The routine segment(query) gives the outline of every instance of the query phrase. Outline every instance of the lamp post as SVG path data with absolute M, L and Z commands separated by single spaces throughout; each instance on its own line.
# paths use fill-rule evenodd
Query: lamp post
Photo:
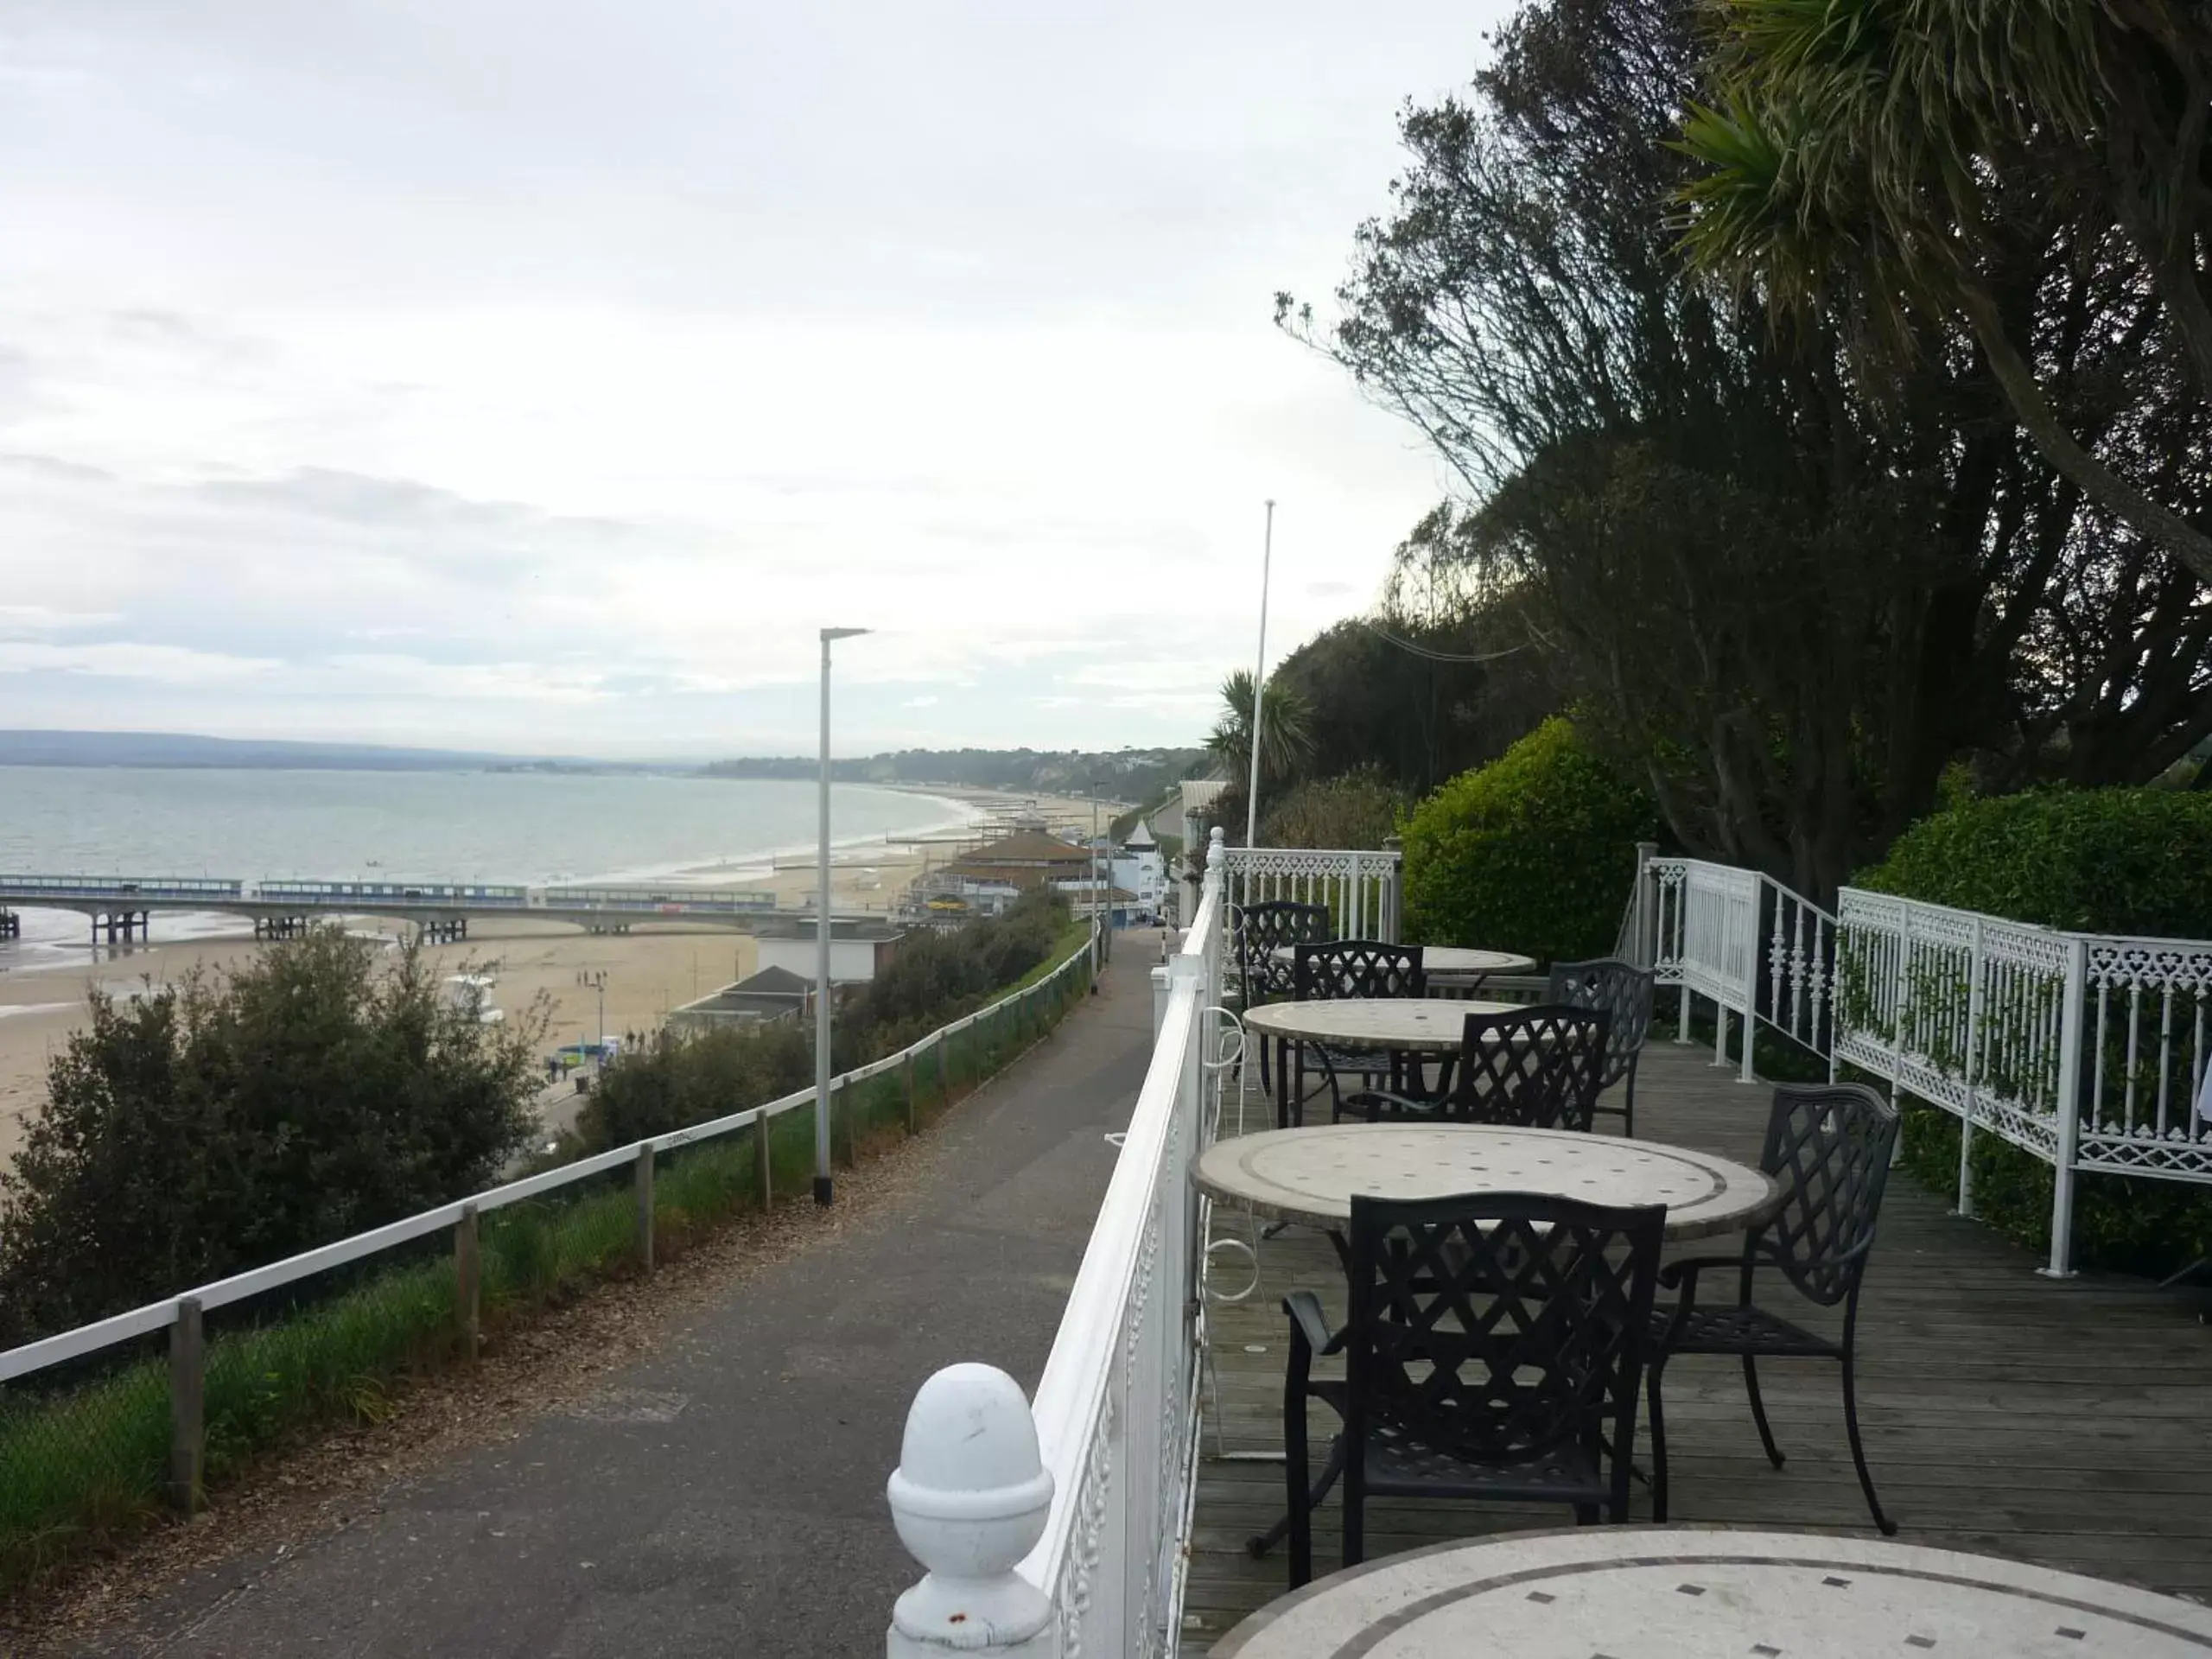
M 1250 733 L 1251 750 L 1248 797 L 1247 849 L 1255 847 L 1265 671 L 1265 644 L 1269 581 L 1271 574 L 1272 524 L 1275 503 L 1271 498 L 1266 501 L 1266 522 L 1258 649 L 1253 683 L 1253 706 Z
M 604 1010 L 604 995 L 608 976 L 604 969 L 581 973 L 579 979 L 580 984 L 595 990 L 598 1002 L 598 1039 L 594 1058 L 594 1072 L 595 1076 L 603 1074 L 606 1053 L 606 1026 Z
M 832 1185 L 830 1083 L 831 1063 L 830 954 L 830 902 L 831 648 L 834 641 L 869 632 L 866 628 L 821 628 L 821 709 L 817 914 L 816 1038 L 816 1171 L 813 1187 L 817 1205 L 826 1207 L 832 1203 Z

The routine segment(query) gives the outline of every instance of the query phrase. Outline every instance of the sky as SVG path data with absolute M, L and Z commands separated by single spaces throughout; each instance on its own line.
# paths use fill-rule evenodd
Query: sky
M 1271 322 L 1277 289 L 1321 301 L 1344 273 L 1356 225 L 1388 207 L 1399 109 L 1465 85 L 1504 3 L 1049 5 L 883 0 L 800 6 L 723 0 L 0 0 L 0 727 L 175 730 L 630 757 L 811 751 L 821 626 L 876 629 L 836 647 L 838 751 L 972 744 L 1063 748 L 1198 741 L 1213 720 L 1221 678 L 1255 652 L 1265 498 L 1277 499 L 1269 657 L 1374 601 L 1395 543 L 1446 486 L 1416 435 Z

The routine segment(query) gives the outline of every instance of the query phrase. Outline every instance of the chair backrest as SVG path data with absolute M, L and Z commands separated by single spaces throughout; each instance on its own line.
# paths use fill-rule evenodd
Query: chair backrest
M 1486 1193 L 1410 1202 L 1353 1197 L 1350 1216 L 1346 1433 L 1355 1446 L 1370 1432 L 1403 1436 L 1448 1454 L 1492 1465 L 1528 1463 L 1573 1446 L 1600 1459 L 1629 1456 L 1663 1231 L 1665 1207 L 1610 1208 L 1540 1194 Z
M 1439 1109 L 1455 1121 L 1506 1127 L 1591 1131 L 1605 1078 L 1608 1015 L 1601 1010 L 1542 1005 L 1502 1013 L 1470 1013 L 1465 1020 L 1457 1084 Z
M 1355 998 L 1420 998 L 1425 995 L 1426 984 L 1421 948 L 1367 940 L 1336 940 L 1320 944 L 1299 944 L 1294 947 L 1294 994 L 1298 1001 Z
M 1873 1238 L 1900 1122 L 1896 1109 L 1863 1084 L 1780 1085 L 1774 1096 L 1759 1168 L 1777 1179 L 1784 1192 L 1781 1208 L 1746 1243 L 1747 1252 L 1773 1261 L 1801 1293 L 1817 1303 L 1831 1306 L 1842 1300 L 1859 1283 Z
M 1608 957 L 1586 961 L 1554 963 L 1549 971 L 1546 1001 L 1554 1005 L 1603 1010 L 1609 1017 L 1605 1087 L 1625 1078 L 1649 1033 L 1653 1007 L 1656 974 L 1622 959 Z
M 1332 936 L 1333 925 L 1328 906 L 1276 899 L 1243 906 L 1233 917 L 1236 957 L 1250 1001 L 1255 995 L 1286 996 L 1294 989 L 1294 963 L 1277 958 L 1276 952 L 1284 947 L 1326 940 Z

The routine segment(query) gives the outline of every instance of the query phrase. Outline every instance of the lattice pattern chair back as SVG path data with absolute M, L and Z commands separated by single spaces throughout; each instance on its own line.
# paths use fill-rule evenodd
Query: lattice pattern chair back
M 1426 982 L 1420 947 L 1362 940 L 1338 940 L 1322 944 L 1300 944 L 1295 946 L 1294 994 L 1300 1001 L 1361 998 L 1420 998 L 1425 995 Z
M 1546 1001 L 1549 1004 L 1602 1011 L 1609 1020 L 1603 1086 L 1610 1087 L 1628 1077 L 1649 1033 L 1653 1008 L 1656 974 L 1616 957 L 1554 964 L 1549 972 Z
M 1772 1260 L 1800 1293 L 1823 1306 L 1842 1302 L 1859 1280 L 1872 1241 L 1900 1123 L 1897 1109 L 1863 1084 L 1783 1085 L 1776 1090 L 1759 1167 L 1783 1186 L 1783 1201 L 1773 1218 L 1747 1241 L 1746 1252 Z
M 1591 1131 L 1605 1075 L 1608 1017 L 1603 1011 L 1545 1005 L 1500 1014 L 1473 1013 L 1465 1017 L 1457 1085 L 1440 1105 L 1443 1115 L 1455 1121 L 1503 1127 Z
M 1402 1463 L 1428 1455 L 1493 1466 L 1535 1463 L 1576 1448 L 1610 1471 L 1623 1502 L 1663 1230 L 1665 1207 L 1609 1208 L 1535 1194 L 1484 1194 L 1407 1202 L 1353 1198 L 1349 1236 L 1350 1313 L 1346 1334 L 1346 1439 L 1353 1446 L 1378 1435 Z
M 1276 952 L 1283 948 L 1330 939 L 1333 925 L 1328 906 L 1279 899 L 1243 906 L 1232 917 L 1237 964 L 1246 992 L 1246 1007 L 1258 1006 L 1264 1000 L 1289 996 L 1294 992 L 1294 963 L 1277 957 Z

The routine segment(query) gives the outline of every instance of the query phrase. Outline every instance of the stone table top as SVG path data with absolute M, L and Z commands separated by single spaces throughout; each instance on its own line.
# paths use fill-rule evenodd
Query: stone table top
M 1421 948 L 1425 975 L 1459 977 L 1494 975 L 1521 975 L 1533 973 L 1536 964 L 1532 957 L 1511 952 L 1471 948 L 1425 945 Z M 1285 963 L 1294 960 L 1295 946 L 1278 946 L 1273 955 Z
M 1434 998 L 1344 999 L 1271 1002 L 1246 1011 L 1243 1016 L 1247 1029 L 1268 1037 L 1399 1052 L 1458 1053 L 1468 1014 L 1516 1013 L 1517 1005 L 1495 1001 Z
M 1668 1238 L 1680 1240 L 1735 1231 L 1764 1218 L 1780 1196 L 1774 1181 L 1759 1171 L 1709 1154 L 1672 1145 L 1562 1130 L 1511 1128 L 1460 1124 L 1340 1123 L 1251 1134 L 1217 1142 L 1201 1155 L 1192 1169 L 1195 1185 L 1218 1203 L 1267 1219 L 1337 1230 L 1349 1222 L 1353 1195 L 1415 1199 L 1481 1192 L 1534 1192 L 1610 1205 L 1666 1205 Z
M 1318 1580 L 1251 1616 L 1212 1648 L 1212 1659 L 1450 1659 L 1477 1654 L 1512 1655 L 1516 1659 L 1710 1659 L 1713 1656 L 1786 1656 L 1788 1659 L 1865 1659 L 1865 1656 L 2006 1656 L 2037 1659 L 2174 1659 L 2212 1654 L 2212 1608 L 2117 1584 L 1972 1554 L 1875 1540 L 1724 1529 L 1603 1527 L 1451 1543 L 1365 1564 Z

